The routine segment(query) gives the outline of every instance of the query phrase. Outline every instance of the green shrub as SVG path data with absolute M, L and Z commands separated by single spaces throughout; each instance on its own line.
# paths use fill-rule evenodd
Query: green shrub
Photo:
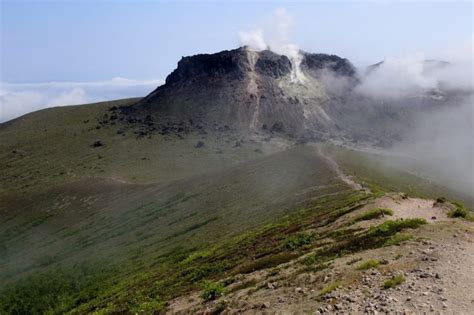
M 395 276 L 390 279 L 386 280 L 383 284 L 383 288 L 386 289 L 392 288 L 405 282 L 406 280 L 404 275 L 402 274 L 400 274 Z
M 202 285 L 203 289 L 201 296 L 202 297 L 204 301 L 210 301 L 215 299 L 222 295 L 224 292 L 224 285 L 220 283 L 217 283 L 209 281 L 204 281 Z
M 315 264 L 317 260 L 317 256 L 314 254 L 310 254 L 312 255 L 308 255 L 301 260 L 301 263 L 307 266 L 309 266 Z
M 298 234 L 290 236 L 284 240 L 284 247 L 289 250 L 294 250 L 305 245 L 307 245 L 311 244 L 314 238 L 314 235 L 306 233 L 298 233 Z
M 359 270 L 367 270 L 379 266 L 381 262 L 378 260 L 371 259 L 361 264 L 356 268 Z
M 392 216 L 393 214 L 393 210 L 385 208 L 374 208 L 376 209 L 371 209 L 364 212 L 355 218 L 354 221 L 357 222 L 366 220 L 370 220 L 374 219 L 379 218 L 385 215 L 389 215 Z
M 396 220 L 389 220 L 377 226 L 369 228 L 367 235 L 370 237 L 380 237 L 389 236 L 394 234 L 406 228 L 412 229 L 417 228 L 422 225 L 427 223 L 426 220 L 419 218 L 415 218 L 409 219 L 404 220 L 400 219 Z
M 405 241 L 413 239 L 413 235 L 404 233 L 398 233 L 390 237 L 385 241 L 383 245 L 385 246 L 389 246 L 398 245 L 404 241 Z
M 452 218 L 464 218 L 468 217 L 468 212 L 464 207 L 464 206 L 458 203 L 454 203 L 456 207 L 456 208 L 448 213 L 448 216 Z

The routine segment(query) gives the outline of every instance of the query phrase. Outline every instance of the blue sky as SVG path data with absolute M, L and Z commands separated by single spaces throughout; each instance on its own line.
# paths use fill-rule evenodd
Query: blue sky
M 239 32 L 260 28 L 270 33 L 277 27 L 272 19 L 275 11 L 283 8 L 293 21 L 289 32 L 290 41 L 305 51 L 332 53 L 348 58 L 357 65 L 369 65 L 390 56 L 399 56 L 421 52 L 428 58 L 444 58 L 450 49 L 472 38 L 473 30 L 473 1 L 394 1 L 390 0 L 372 1 L 250 1 L 102 1 L 82 0 L 46 1 L 0 0 L 1 16 L 0 57 L 0 122 L 30 110 L 63 103 L 74 104 L 130 96 L 139 96 L 148 93 L 174 69 L 181 56 L 214 52 L 239 46 Z M 64 83 L 45 88 L 44 82 L 74 82 L 69 85 Z M 107 86 L 107 93 L 101 96 L 99 86 Z M 133 88 L 124 90 L 125 83 L 130 81 Z M 28 105 L 28 99 L 34 100 L 34 105 Z
M 2 81 L 15 82 L 73 81 L 106 80 L 117 76 L 135 79 L 163 79 L 174 67 L 181 56 L 232 48 L 239 45 L 237 33 L 260 25 L 278 8 L 284 7 L 294 20 L 292 39 L 298 46 L 305 50 L 340 54 L 362 64 L 379 61 L 388 55 L 397 55 L 421 51 L 430 57 L 448 46 L 457 44 L 471 36 L 473 21 L 472 2 L 432 1 L 415 2 L 373 1 L 369 2 L 349 1 L 281 2 L 261 1 L 256 3 L 248 1 L 233 2 L 203 1 L 42 1 L 2 0 L 1 5 L 1 43 Z

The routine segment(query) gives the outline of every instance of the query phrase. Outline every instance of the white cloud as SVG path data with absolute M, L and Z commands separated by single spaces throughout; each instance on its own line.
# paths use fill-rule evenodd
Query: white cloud
M 116 77 L 108 81 L 80 82 L 54 82 L 32 83 L 14 83 L 0 82 L 0 123 L 33 111 L 55 106 L 75 105 L 131 97 L 144 96 L 163 83 L 161 80 L 133 80 L 120 77 Z
M 443 60 L 427 62 L 427 59 L 424 54 L 420 53 L 398 57 L 387 57 L 382 64 L 362 76 L 362 82 L 357 88 L 360 93 L 381 99 L 386 98 L 393 98 L 411 96 L 426 92 L 426 90 L 441 88 L 472 90 L 474 89 L 474 53 L 473 46 L 474 40 L 470 39 L 458 47 L 450 47 L 448 51 L 441 55 Z M 440 63 L 440 61 L 448 61 L 448 63 Z
M 84 104 L 88 102 L 87 98 L 86 93 L 83 88 L 74 88 L 69 91 L 62 94 L 50 100 L 48 106 L 51 107 L 55 106 L 72 105 Z
M 397 97 L 404 96 L 416 93 L 417 91 L 429 89 L 437 87 L 437 80 L 424 74 L 424 64 L 425 58 L 423 54 L 417 54 L 400 57 L 389 57 L 385 59 L 383 63 L 372 70 L 363 79 L 362 84 L 358 86 L 359 92 L 374 97 L 382 98 L 389 97 Z
M 258 51 L 264 50 L 268 48 L 267 44 L 265 42 L 263 35 L 263 31 L 260 29 L 253 29 L 255 30 L 246 31 L 242 31 L 238 32 L 238 35 L 240 43 L 245 46 L 248 46 L 250 49 Z

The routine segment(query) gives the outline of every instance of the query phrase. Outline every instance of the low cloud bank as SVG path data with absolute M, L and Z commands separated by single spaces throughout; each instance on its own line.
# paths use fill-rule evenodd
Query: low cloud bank
M 430 90 L 443 89 L 449 89 L 474 90 L 474 36 L 456 47 L 452 47 L 443 54 L 443 60 L 431 60 L 421 53 L 395 57 L 388 57 L 382 62 L 369 68 L 367 71 L 361 73 L 361 84 L 357 87 L 357 91 L 368 96 L 381 99 L 388 98 L 398 98 L 416 95 Z
M 391 156 L 387 162 L 402 169 L 409 170 L 474 197 L 474 78 L 474 36 L 459 45 L 447 47 L 446 51 L 437 53 L 439 60 L 434 60 L 424 53 L 415 53 L 402 56 L 388 56 L 380 63 L 366 69 L 360 68 L 357 84 L 346 77 L 340 76 L 327 69 L 322 70 L 320 79 L 326 91 L 331 94 L 340 95 L 353 89 L 355 93 L 365 96 L 370 100 L 376 100 L 378 104 L 390 104 L 389 106 L 403 106 L 417 103 L 416 99 L 430 95 L 434 102 L 443 106 L 434 106 L 427 110 L 414 111 L 413 125 L 405 130 L 402 139 L 386 150 L 386 156 Z M 268 49 L 289 57 L 293 64 L 292 79 L 302 84 L 308 81 L 298 67 L 302 57 L 298 46 L 292 43 L 289 35 L 295 21 L 284 9 L 278 9 L 266 22 L 266 26 L 239 32 L 240 43 L 258 51 Z M 446 92 L 458 95 L 443 104 L 442 98 L 446 96 Z
M 45 108 L 57 106 L 74 105 L 131 97 L 144 96 L 149 93 L 159 85 L 164 83 L 160 80 L 132 80 L 118 77 L 108 81 L 82 82 L 56 82 L 34 83 L 12 83 L 0 82 L 0 122 L 4 122 L 20 116 L 27 113 Z
M 474 96 L 470 95 L 461 102 L 428 113 L 420 114 L 416 120 L 416 126 L 406 134 L 403 140 L 387 150 L 394 156 L 402 155 L 412 158 L 415 163 L 407 163 L 393 162 L 402 168 L 411 169 L 420 175 L 424 175 L 453 189 L 474 197 L 474 143 L 473 139 L 474 131 Z

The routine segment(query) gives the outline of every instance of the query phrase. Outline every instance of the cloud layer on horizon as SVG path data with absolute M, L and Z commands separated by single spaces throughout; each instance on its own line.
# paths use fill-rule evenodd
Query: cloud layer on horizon
M 4 122 L 15 118 L 30 112 L 50 107 L 72 105 L 76 105 L 124 98 L 145 96 L 158 86 L 164 83 L 162 80 L 133 80 L 117 77 L 107 81 L 77 82 L 55 82 L 33 83 L 14 83 L 0 82 L 0 122 Z

